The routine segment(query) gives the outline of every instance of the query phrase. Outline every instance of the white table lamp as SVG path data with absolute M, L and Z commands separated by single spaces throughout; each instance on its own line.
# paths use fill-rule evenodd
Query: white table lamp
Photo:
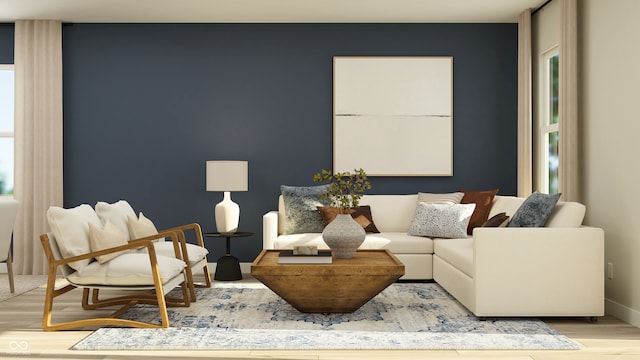
M 240 210 L 238 204 L 232 201 L 230 191 L 248 191 L 248 161 L 206 161 L 206 191 L 220 191 L 224 192 L 223 200 L 215 206 L 215 221 L 218 232 L 224 234 L 232 234 L 238 231 L 239 218 Z

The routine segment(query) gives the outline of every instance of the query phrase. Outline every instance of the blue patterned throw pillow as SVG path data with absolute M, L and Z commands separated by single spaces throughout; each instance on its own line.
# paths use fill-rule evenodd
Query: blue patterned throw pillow
M 467 238 L 467 227 L 476 205 L 475 203 L 467 204 L 442 204 L 419 202 L 416 208 L 415 216 L 410 225 L 408 233 L 415 236 L 425 236 L 435 238 Z
M 541 193 L 536 191 L 527 198 L 516 211 L 508 225 L 508 227 L 544 227 L 561 195 L 560 193 L 551 195 Z
M 283 197 L 285 212 L 285 234 L 310 233 L 322 233 L 324 226 L 321 217 L 316 206 L 324 206 L 328 205 L 320 200 L 320 195 L 325 192 L 328 185 L 301 187 L 281 185 L 281 192 Z

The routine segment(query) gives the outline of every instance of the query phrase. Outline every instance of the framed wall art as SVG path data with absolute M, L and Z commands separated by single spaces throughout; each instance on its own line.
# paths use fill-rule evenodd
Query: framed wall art
M 333 168 L 337 173 L 362 168 L 371 176 L 453 176 L 453 57 L 392 56 L 388 57 L 348 56 L 335 56 L 334 61 L 334 113 L 333 136 Z

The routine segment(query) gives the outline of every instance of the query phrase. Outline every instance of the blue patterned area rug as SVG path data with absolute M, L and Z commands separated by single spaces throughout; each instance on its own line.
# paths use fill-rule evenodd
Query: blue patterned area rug
M 270 290 L 259 283 L 240 282 L 233 284 L 217 284 L 211 289 L 197 288 L 198 301 L 187 308 L 170 308 L 170 329 L 100 328 L 71 348 L 77 350 L 190 350 L 243 349 L 578 349 L 579 345 L 537 319 L 493 319 L 482 321 L 471 314 L 436 283 L 397 283 L 390 286 L 355 312 L 348 314 L 310 314 L 300 313 Z M 120 317 L 125 318 L 159 322 L 156 309 L 138 304 Z

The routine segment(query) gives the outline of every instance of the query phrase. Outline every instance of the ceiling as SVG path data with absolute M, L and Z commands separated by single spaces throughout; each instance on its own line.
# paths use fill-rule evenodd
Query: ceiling
M 161 22 L 184 23 L 196 22 L 201 23 L 253 23 L 257 22 L 276 23 L 355 23 L 378 22 L 388 23 L 437 22 L 459 23 L 470 22 L 517 22 L 518 15 L 526 8 L 534 9 L 542 5 L 546 0 L 0 0 L 0 22 L 13 22 L 18 19 L 52 19 L 75 23 L 90 22 L 119 22 L 134 23 Z

